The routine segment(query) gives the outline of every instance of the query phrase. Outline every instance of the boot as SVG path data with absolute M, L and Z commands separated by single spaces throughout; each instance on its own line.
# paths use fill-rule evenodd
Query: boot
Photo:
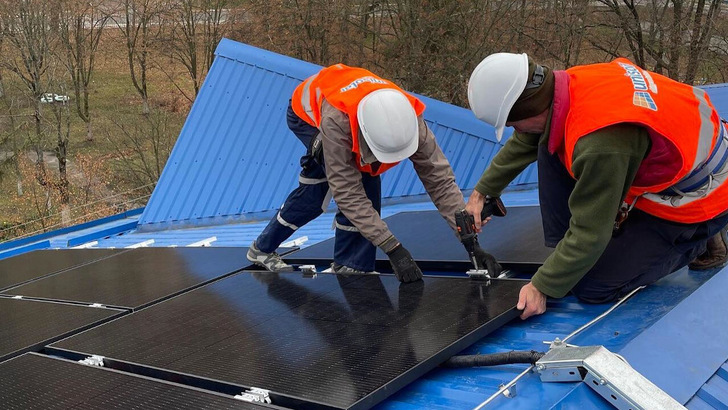
M 695 270 L 706 270 L 725 265 L 728 260 L 728 240 L 726 237 L 727 228 L 724 227 L 719 233 L 710 238 L 707 243 L 707 250 L 689 264 L 689 268 Z
M 249 248 L 246 256 L 249 261 L 272 272 L 289 272 L 293 271 L 293 266 L 286 264 L 276 252 L 266 253 L 258 249 L 255 240 Z

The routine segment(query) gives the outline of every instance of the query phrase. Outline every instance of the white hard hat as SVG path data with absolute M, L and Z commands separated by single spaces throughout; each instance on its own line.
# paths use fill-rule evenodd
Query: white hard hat
M 528 77 L 528 54 L 496 53 L 487 57 L 476 67 L 471 75 L 468 85 L 468 98 L 471 109 L 477 118 L 495 127 L 497 141 L 501 140 L 506 121 L 510 111 L 526 86 Z
M 358 122 L 365 141 L 374 156 L 382 163 L 395 163 L 409 157 L 414 154 L 418 146 L 418 120 L 414 109 L 405 95 L 400 91 L 393 89 L 380 89 L 367 94 L 359 103 L 357 109 Z

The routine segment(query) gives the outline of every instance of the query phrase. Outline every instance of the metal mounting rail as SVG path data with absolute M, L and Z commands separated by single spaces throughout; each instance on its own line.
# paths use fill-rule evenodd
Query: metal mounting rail
M 635 289 L 618 301 L 611 307 L 607 310 L 568 335 L 561 341 L 557 339 L 553 342 L 543 342 L 548 344 L 559 343 L 564 343 L 569 339 L 580 333 L 610 314 L 613 311 L 632 297 L 636 293 L 645 287 L 642 286 Z M 534 369 L 535 365 L 531 365 L 509 382 L 501 387 L 497 392 L 492 395 L 482 403 L 472 410 L 480 410 L 502 395 L 514 396 L 509 394 L 510 390 L 509 389 L 516 384 L 516 382 L 522 378 L 532 370 Z

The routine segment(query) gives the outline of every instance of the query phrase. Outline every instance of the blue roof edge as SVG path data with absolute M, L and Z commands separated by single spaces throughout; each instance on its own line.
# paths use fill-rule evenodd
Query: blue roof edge
M 112 222 L 119 221 L 124 219 L 142 214 L 144 207 L 138 208 L 87 222 L 23 238 L 0 243 L 0 259 L 30 251 L 50 247 L 50 238 L 100 226 Z M 100 236 L 94 235 L 94 239 Z

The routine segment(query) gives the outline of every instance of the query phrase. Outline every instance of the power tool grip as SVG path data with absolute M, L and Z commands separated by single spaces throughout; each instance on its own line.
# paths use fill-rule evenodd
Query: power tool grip
M 483 208 L 481 212 L 481 221 L 488 217 L 493 216 L 503 217 L 507 214 L 507 210 L 500 198 L 497 197 L 493 198 L 488 196 L 485 201 Z

